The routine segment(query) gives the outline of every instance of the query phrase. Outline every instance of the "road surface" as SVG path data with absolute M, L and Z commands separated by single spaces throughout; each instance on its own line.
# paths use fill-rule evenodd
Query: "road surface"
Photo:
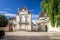
M 6 32 L 5 34 L 5 38 L 3 40 L 60 40 L 60 33 L 58 32 L 27 32 L 23 31 L 20 31 L 16 32 Z M 0 39 L 1 40 L 3 39 Z

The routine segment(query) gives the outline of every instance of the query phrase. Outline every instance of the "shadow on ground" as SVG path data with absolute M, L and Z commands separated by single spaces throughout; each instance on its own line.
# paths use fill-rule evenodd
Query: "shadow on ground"
M 60 39 L 55 39 L 48 36 L 5 36 L 4 40 L 60 40 Z

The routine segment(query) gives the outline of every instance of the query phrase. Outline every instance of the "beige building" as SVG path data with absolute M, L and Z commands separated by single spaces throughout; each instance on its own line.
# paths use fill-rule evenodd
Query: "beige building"
M 48 16 L 44 16 L 44 14 L 45 13 L 41 12 L 38 18 L 37 23 L 39 27 L 39 29 L 37 30 L 42 31 L 48 31 L 48 26 L 49 20 Z
M 32 22 L 32 28 L 31 26 L 32 29 L 30 30 L 34 31 L 38 31 L 37 23 L 36 22 Z
M 60 27 L 56 28 L 58 27 L 52 27 L 50 21 L 49 22 L 49 17 L 48 16 L 44 16 L 43 12 L 41 12 L 37 21 L 37 23 L 39 26 L 41 31 L 45 31 L 52 32 L 60 32 Z
M 28 9 L 25 7 L 23 9 L 19 9 L 18 7 L 18 14 L 16 16 L 16 24 L 15 29 L 16 31 L 21 30 L 23 30 L 26 31 L 24 30 L 31 31 L 31 27 L 32 23 L 31 25 L 32 21 L 32 16 Z
M 10 18 L 9 19 L 9 31 L 15 31 L 16 23 L 16 18 L 14 17 Z

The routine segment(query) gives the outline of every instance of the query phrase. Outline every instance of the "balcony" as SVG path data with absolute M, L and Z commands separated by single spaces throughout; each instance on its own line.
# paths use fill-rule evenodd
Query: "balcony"
M 18 24 L 29 24 L 29 22 L 21 22 Z

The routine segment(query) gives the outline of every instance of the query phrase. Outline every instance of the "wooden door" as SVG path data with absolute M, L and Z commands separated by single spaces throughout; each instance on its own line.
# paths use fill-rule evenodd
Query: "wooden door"
M 11 22 L 9 25 L 9 31 L 12 32 L 13 30 L 13 24 Z

